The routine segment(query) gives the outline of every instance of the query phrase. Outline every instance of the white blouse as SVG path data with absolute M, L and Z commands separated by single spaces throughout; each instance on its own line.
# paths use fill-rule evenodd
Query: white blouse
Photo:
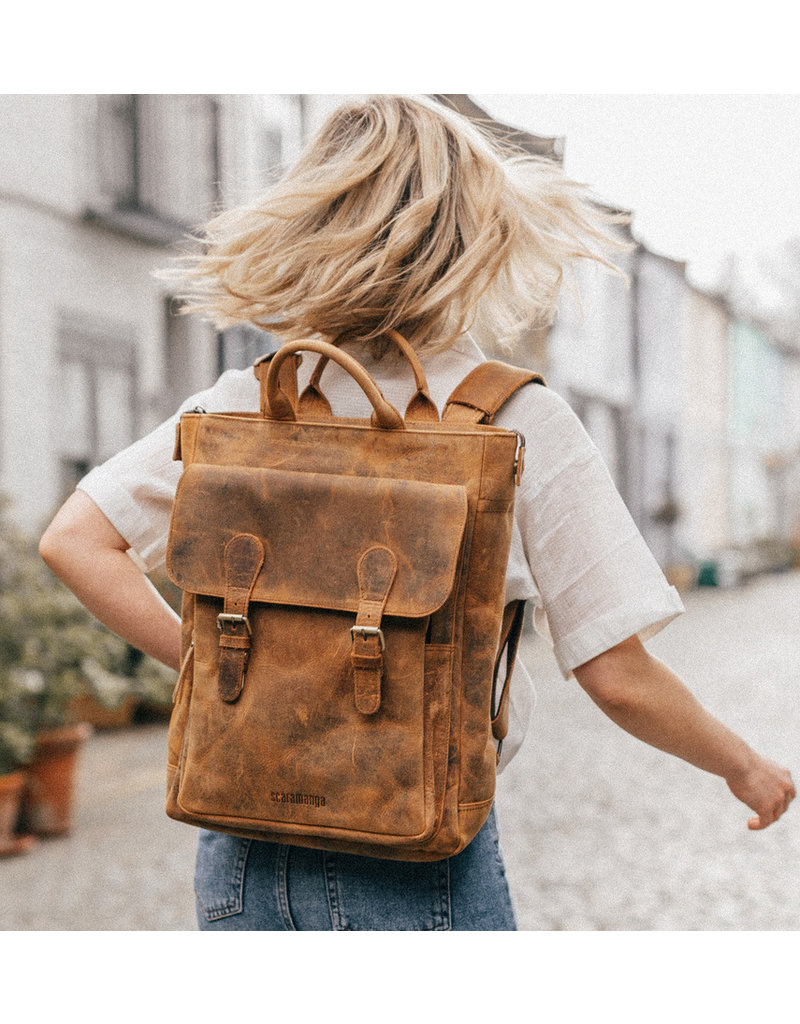
M 531 601 L 536 629 L 551 642 L 560 671 L 568 679 L 573 669 L 636 633 L 645 641 L 683 611 L 680 596 L 669 584 L 641 536 L 616 489 L 599 452 L 566 402 L 549 388 L 528 385 L 515 395 L 495 418 L 496 425 L 521 432 L 527 440 L 524 474 L 516 496 L 514 533 L 507 572 L 506 599 Z M 208 411 L 258 411 L 259 385 L 251 369 L 228 371 L 210 388 L 187 399 L 175 415 L 139 441 L 91 471 L 77 486 L 91 497 L 130 546 L 130 555 L 147 572 L 164 565 L 172 502 L 182 467 L 172 459 L 176 422 L 182 412 L 199 405 Z M 431 396 L 440 411 L 457 384 L 484 357 L 468 334 L 448 351 L 423 359 Z M 509 732 L 502 749 L 500 770 L 511 760 L 524 738 L 534 699 L 533 686 L 523 664 L 518 660 L 510 692 Z M 368 400 L 354 380 L 333 361 L 326 368 L 321 385 L 335 416 L 366 417 L 372 410 Z M 404 360 L 388 358 L 378 361 L 357 353 L 387 399 L 402 412 L 413 391 L 413 378 Z M 306 384 L 317 358 L 306 357 L 298 374 L 300 387 Z

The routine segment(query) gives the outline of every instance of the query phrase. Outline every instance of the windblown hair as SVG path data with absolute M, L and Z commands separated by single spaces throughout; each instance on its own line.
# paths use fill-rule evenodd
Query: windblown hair
M 220 328 L 247 321 L 286 340 L 318 335 L 372 342 L 393 327 L 420 350 L 445 349 L 472 326 L 502 343 L 512 341 L 523 328 L 552 321 L 565 268 L 581 258 L 596 260 L 614 269 L 605 254 L 620 246 L 610 226 L 616 219 L 590 202 L 585 188 L 567 179 L 555 163 L 503 147 L 468 120 L 430 99 L 382 94 L 337 108 L 292 168 L 257 201 L 217 215 L 203 230 L 203 252 L 186 258 L 178 275 L 188 283 L 183 310 L 205 312 Z

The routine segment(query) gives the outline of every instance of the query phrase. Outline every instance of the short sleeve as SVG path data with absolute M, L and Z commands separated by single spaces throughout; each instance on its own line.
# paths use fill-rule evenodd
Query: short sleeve
M 502 424 L 524 419 L 527 443 L 525 471 L 517 498 L 516 517 L 525 560 L 532 576 L 536 627 L 551 637 L 556 660 L 563 675 L 568 678 L 573 669 L 637 633 L 644 641 L 684 611 L 678 592 L 668 582 L 641 535 L 614 484 L 600 454 L 569 405 L 549 388 L 525 388 L 509 405 Z
M 76 486 L 93 500 L 129 545 L 131 555 L 145 572 L 160 568 L 164 564 L 173 501 L 182 469 L 181 463 L 173 461 L 177 422 L 183 412 L 199 406 L 208 411 L 257 411 L 259 401 L 258 383 L 252 371 L 232 370 L 222 375 L 214 386 L 188 398 L 174 415 L 147 435 L 87 474 Z

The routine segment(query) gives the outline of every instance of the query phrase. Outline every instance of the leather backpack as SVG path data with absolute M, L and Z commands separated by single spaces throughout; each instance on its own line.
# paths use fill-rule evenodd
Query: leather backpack
M 182 591 L 182 662 L 169 729 L 167 814 L 177 820 L 246 837 L 401 860 L 435 860 L 458 854 L 478 832 L 493 804 L 498 749 L 508 726 L 508 681 L 524 617 L 521 602 L 504 608 L 505 575 L 512 530 L 515 488 L 523 471 L 524 437 L 491 424 L 501 405 L 524 384 L 544 381 L 531 372 L 496 362 L 482 363 L 454 390 L 440 420 L 417 355 L 400 335 L 389 332 L 414 369 L 416 388 L 404 416 L 388 403 L 364 367 L 335 344 L 315 340 L 288 343 L 253 367 L 261 387 L 261 413 L 185 413 L 180 419 L 175 456 L 184 466 L 174 502 L 167 554 L 167 574 Z M 319 384 L 326 361 L 335 360 L 359 383 L 373 406 L 372 420 L 334 419 Z M 297 396 L 296 370 L 301 350 L 320 355 L 310 386 Z

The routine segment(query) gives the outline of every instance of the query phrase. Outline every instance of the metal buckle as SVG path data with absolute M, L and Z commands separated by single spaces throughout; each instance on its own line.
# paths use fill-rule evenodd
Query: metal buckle
M 380 650 L 383 654 L 385 650 L 385 641 L 383 633 L 380 628 L 372 626 L 353 626 L 350 631 L 353 642 L 358 635 L 364 640 L 369 636 L 376 636 L 379 641 Z
M 240 614 L 224 613 L 220 613 L 217 618 L 218 631 L 223 632 L 223 628 L 226 623 L 236 626 L 242 624 L 246 627 L 248 635 L 252 636 L 252 630 L 248 617 Z

